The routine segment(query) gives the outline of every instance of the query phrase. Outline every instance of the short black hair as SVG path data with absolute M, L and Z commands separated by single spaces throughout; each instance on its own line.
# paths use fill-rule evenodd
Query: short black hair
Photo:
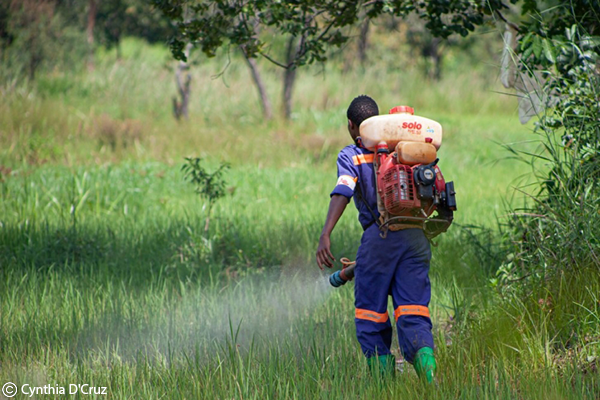
M 368 118 L 379 114 L 378 106 L 376 102 L 370 97 L 366 95 L 361 95 L 353 99 L 353 100 L 349 106 L 347 112 L 347 118 L 353 122 L 356 126 L 360 126 L 363 121 Z

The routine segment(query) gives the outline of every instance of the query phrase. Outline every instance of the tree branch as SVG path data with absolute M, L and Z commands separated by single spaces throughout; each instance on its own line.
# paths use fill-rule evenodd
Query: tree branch
M 284 64 L 274 59 L 261 51 L 258 53 L 269 61 L 276 65 L 285 69 L 289 69 L 293 64 Z
M 507 20 L 504 16 L 501 11 L 497 10 L 495 10 L 495 12 L 500 19 L 516 31 L 520 33 L 519 27 L 514 23 Z

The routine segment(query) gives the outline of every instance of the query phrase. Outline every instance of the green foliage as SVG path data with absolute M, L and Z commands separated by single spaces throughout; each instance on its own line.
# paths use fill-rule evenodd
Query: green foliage
M 80 60 L 84 58 L 86 47 L 83 32 L 66 18 L 61 7 L 55 1 L 49 0 L 41 1 L 28 0 L 3 2 L 0 8 L 0 59 L 3 65 L 0 80 L 12 80 L 26 77 L 33 80 L 39 70 L 49 70 L 56 67 L 73 70 L 81 64 Z
M 600 215 L 597 210 L 600 203 L 600 102 L 600 73 L 597 68 L 600 57 L 600 38 L 589 35 L 590 30 L 597 29 L 595 20 L 587 26 L 575 24 L 565 28 L 561 35 L 555 34 L 551 39 L 533 31 L 521 39 L 524 69 L 545 68 L 546 80 L 543 91 L 555 97 L 556 106 L 541 117 L 536 127 L 543 152 L 533 155 L 532 163 L 537 160 L 549 166 L 549 171 L 538 175 L 539 192 L 535 194 L 535 201 L 519 213 L 510 224 L 516 248 L 509 261 L 501 271 L 505 278 L 529 290 L 536 286 L 552 287 L 556 277 L 563 274 L 600 265 Z M 542 24 L 539 28 L 545 32 L 556 31 L 556 27 Z M 566 14 L 571 16 L 560 20 L 561 25 L 567 20 L 581 17 L 575 14 Z M 548 18 L 547 24 L 556 23 L 556 18 Z
M 116 0 L 96 1 L 97 11 L 93 17 L 88 15 L 90 2 L 73 0 L 8 0 L 0 3 L 0 60 L 4 66 L 0 72 L 0 80 L 6 81 L 17 80 L 27 77 L 33 81 L 37 72 L 55 70 L 73 72 L 81 68 L 89 53 L 94 51 L 85 33 L 91 18 L 95 27 L 92 31 L 98 42 L 110 47 L 119 45 L 124 35 L 140 37 L 152 43 L 160 42 L 164 43 L 174 30 L 169 21 L 144 0 Z
M 226 183 L 223 177 L 224 171 L 230 168 L 229 163 L 221 163 L 217 169 L 210 174 L 201 163 L 203 158 L 193 157 L 185 157 L 186 163 L 181 167 L 185 177 L 195 188 L 196 193 L 208 201 L 208 208 L 205 229 L 208 232 L 211 211 L 216 201 L 226 195 Z
M 186 163 L 182 168 L 185 174 L 185 178 L 192 184 L 195 186 L 196 193 L 207 199 L 211 207 L 217 200 L 225 195 L 225 186 L 226 184 L 223 178 L 224 171 L 229 168 L 229 163 L 222 163 L 214 172 L 210 173 L 201 165 L 202 158 L 197 158 L 185 157 Z
M 212 57 L 221 46 L 243 46 L 249 57 L 261 55 L 281 66 L 288 68 L 327 60 L 327 53 L 330 48 L 343 46 L 351 37 L 351 32 L 347 29 L 357 23 L 362 15 L 374 19 L 384 14 L 405 17 L 413 12 L 426 22 L 426 27 L 436 36 L 444 38 L 456 33 L 465 36 L 485 21 L 485 15 L 505 7 L 501 1 L 489 1 L 478 3 L 461 0 L 418 2 L 404 0 L 350 1 L 323 0 L 307 2 L 262 0 L 247 3 L 229 0 L 214 0 L 202 2 L 175 0 L 152 0 L 154 4 L 177 23 L 178 34 L 172 37 L 170 43 L 171 50 L 175 59 L 186 60 L 183 51 L 186 42 L 198 44 L 204 53 Z M 269 51 L 272 37 L 290 35 L 300 39 L 299 50 L 291 62 L 274 60 Z M 261 30 L 268 30 L 273 33 L 267 40 L 258 35 Z
M 541 116 L 536 126 L 541 152 L 527 153 L 513 148 L 515 153 L 531 164 L 536 172 L 537 182 L 531 200 L 524 207 L 516 209 L 507 223 L 508 256 L 498 272 L 499 288 L 513 303 L 517 298 L 524 299 L 517 308 L 531 314 L 543 315 L 543 322 L 531 335 L 544 331 L 554 352 L 575 363 L 586 365 L 585 357 L 592 361 L 597 353 L 598 326 L 589 322 L 597 308 L 598 279 L 600 264 L 600 112 L 600 72 L 597 67 L 600 56 L 600 40 L 591 34 L 598 31 L 598 19 L 590 20 L 578 13 L 581 9 L 567 9 L 563 6 L 544 13 L 532 26 L 533 30 L 522 38 L 520 48 L 524 68 L 531 72 L 542 67 L 545 76 L 544 91 L 555 98 L 555 106 Z M 588 10 L 592 14 L 598 10 L 598 3 L 594 2 L 595 9 Z M 577 6 L 583 6 L 585 2 L 578 2 Z
M 99 34 L 100 42 L 105 44 L 108 47 L 119 46 L 123 37 L 130 36 L 143 38 L 150 43 L 165 43 L 168 37 L 174 33 L 173 27 L 165 17 L 154 9 L 147 0 L 103 0 L 98 2 L 97 19 L 97 27 L 96 29 Z

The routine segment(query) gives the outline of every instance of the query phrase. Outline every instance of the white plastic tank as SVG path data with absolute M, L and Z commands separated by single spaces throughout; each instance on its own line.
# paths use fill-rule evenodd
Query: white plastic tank
M 386 142 L 390 151 L 393 151 L 398 143 L 403 141 L 431 143 L 437 150 L 441 146 L 442 140 L 442 127 L 438 122 L 424 117 L 414 115 L 414 111 L 411 107 L 405 106 L 398 106 L 391 109 L 389 114 L 370 117 L 362 122 L 360 126 L 360 135 L 363 146 L 372 151 L 376 151 L 376 145 L 382 141 Z

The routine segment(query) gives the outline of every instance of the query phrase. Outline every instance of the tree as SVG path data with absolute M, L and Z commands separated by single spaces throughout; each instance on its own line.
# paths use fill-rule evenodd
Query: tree
M 296 1 L 262 0 L 247 2 L 239 0 L 152 0 L 155 5 L 176 23 L 176 33 L 170 38 L 170 47 L 175 59 L 185 59 L 184 51 L 186 43 L 198 45 L 207 56 L 214 56 L 218 48 L 234 45 L 242 47 L 246 58 L 263 57 L 287 70 L 284 77 L 284 94 L 285 114 L 289 115 L 289 101 L 296 68 L 306 64 L 326 61 L 328 48 L 341 45 L 350 39 L 348 27 L 361 23 L 364 28 L 368 26 L 365 20 L 374 19 L 382 15 L 391 15 L 404 18 L 411 14 L 416 15 L 424 24 L 426 35 L 432 35 L 430 52 L 437 66 L 433 74 L 438 77 L 441 58 L 439 52 L 439 38 L 444 39 L 455 33 L 465 37 L 478 26 L 490 22 L 503 21 L 513 27 L 519 38 L 516 53 L 520 64 L 525 70 L 534 71 L 556 65 L 552 41 L 564 40 L 566 30 L 575 25 L 582 26 L 590 37 L 597 35 L 600 28 L 600 6 L 598 0 L 543 1 L 529 0 L 510 0 L 510 3 L 520 7 L 521 17 L 510 15 L 517 21 L 511 22 L 504 16 L 504 12 L 512 13 L 511 8 L 500 0 L 489 0 L 478 2 L 463 0 L 440 0 L 431 2 L 404 0 L 341 1 L 333 0 Z M 279 59 L 272 54 L 272 41 L 278 37 L 290 37 L 284 59 Z M 261 28 L 272 34 L 264 38 L 259 35 Z
M 480 3 L 453 0 L 430 2 L 417 2 L 406 0 L 347 1 L 327 0 L 297 1 L 262 0 L 249 2 L 237 0 L 152 0 L 154 5 L 175 22 L 178 31 L 170 39 L 170 47 L 175 59 L 186 60 L 185 50 L 188 42 L 200 47 L 203 52 L 211 58 L 219 48 L 233 46 L 243 49 L 244 56 L 248 61 L 261 56 L 281 67 L 285 68 L 283 86 L 284 117 L 290 118 L 292 93 L 298 67 L 307 64 L 326 61 L 329 48 L 342 45 L 350 39 L 349 27 L 361 23 L 361 44 L 358 55 L 363 63 L 368 31 L 368 21 L 383 14 L 389 14 L 402 17 L 415 12 L 435 36 L 446 37 L 454 33 L 465 36 L 484 20 L 484 15 L 505 7 L 501 2 L 496 0 Z M 272 40 L 280 37 L 288 37 L 286 50 L 282 57 L 273 54 Z M 267 110 L 263 91 L 255 78 L 263 104 L 263 110 Z M 255 77 L 256 65 L 249 61 L 249 65 Z M 268 32 L 270 36 L 261 36 L 260 31 Z
M 104 0 L 97 3 L 96 26 L 100 41 L 108 47 L 115 47 L 117 51 L 117 58 L 120 58 L 120 45 L 121 41 L 124 36 L 134 36 L 141 37 L 151 43 L 162 42 L 170 35 L 174 34 L 174 29 L 169 20 L 164 17 L 161 13 L 156 11 L 146 0 Z
M 268 120 L 272 118 L 273 114 L 271 104 L 268 97 L 264 84 L 259 71 L 257 63 L 255 58 L 248 57 L 246 52 L 243 46 L 239 46 L 241 51 L 251 72 L 252 77 L 259 94 L 260 99 L 263 112 L 263 117 Z
M 293 62 L 298 56 L 298 55 L 301 50 L 301 44 L 295 36 L 291 36 L 287 41 L 286 50 L 286 64 L 291 66 L 285 69 L 283 79 L 283 111 L 285 119 L 290 119 L 292 111 L 292 99 L 293 87 L 295 82 L 297 69 Z
M 340 46 L 349 40 L 349 36 L 346 27 L 356 24 L 362 15 L 372 19 L 384 14 L 389 14 L 403 17 L 413 12 L 426 22 L 426 27 L 436 36 L 445 38 L 454 33 L 465 36 L 484 22 L 484 17 L 507 7 L 501 1 L 493 0 L 478 2 L 453 0 L 430 2 L 417 2 L 405 0 L 342 1 L 333 0 L 289 1 L 262 0 L 250 2 L 236 0 L 208 0 L 199 2 L 188 0 L 152 0 L 154 4 L 176 23 L 177 33 L 170 40 L 170 46 L 175 58 L 180 59 L 186 58 L 183 52 L 186 42 L 196 43 L 209 56 L 214 56 L 218 48 L 231 45 L 244 46 L 249 57 L 262 56 L 282 67 L 289 68 L 326 60 L 328 47 Z M 291 61 L 287 59 L 278 60 L 270 54 L 269 42 L 259 36 L 257 31 L 262 27 L 272 30 L 275 36 L 295 36 L 298 40 L 298 51 Z M 248 22 L 258 20 L 258 24 Z
M 3 73 L 13 77 L 28 76 L 31 81 L 40 70 L 58 67 L 63 70 L 69 70 L 80 66 L 82 60 L 87 60 L 89 66 L 92 67 L 94 46 L 98 43 L 117 47 L 123 35 L 142 37 L 150 42 L 164 42 L 165 38 L 175 33 L 175 29 L 166 17 L 145 0 L 14 0 L 0 1 L 0 58 L 3 64 Z
M 219 199 L 225 196 L 226 192 L 226 184 L 223 176 L 226 170 L 230 167 L 228 163 L 221 163 L 217 169 L 211 173 L 202 165 L 202 158 L 194 157 L 185 157 L 185 163 L 181 169 L 184 173 L 184 178 L 195 186 L 195 190 L 198 195 L 208 201 L 205 224 L 205 233 L 208 234 L 211 212 L 214 205 Z
M 263 117 L 268 120 L 272 118 L 273 114 L 271 104 L 268 97 L 265 86 L 260 73 L 256 59 L 252 57 L 249 57 L 246 47 L 244 45 L 240 45 L 239 47 L 251 73 L 253 81 L 257 89 L 261 103 L 263 113 Z M 258 20 L 253 20 L 252 23 L 254 24 L 258 24 Z M 256 27 L 257 31 L 258 31 L 259 27 Z
M 362 23 L 359 36 L 358 45 L 358 57 L 362 66 L 364 67 L 366 65 L 367 59 L 368 35 L 369 33 L 370 22 L 369 18 L 362 17 Z
M 184 120 L 188 118 L 188 109 L 191 87 L 192 75 L 188 72 L 190 67 L 187 61 L 180 60 L 175 70 L 175 77 L 177 89 L 180 99 L 179 101 L 176 96 L 172 98 L 173 105 L 173 112 L 176 119 L 180 120 L 183 116 Z M 189 56 L 192 46 L 192 45 L 188 43 L 185 50 L 186 60 Z M 185 81 L 183 76 L 185 73 Z
M 426 76 L 431 79 L 440 80 L 443 59 L 442 46 L 442 39 L 434 36 L 426 29 L 420 19 L 408 24 L 407 35 L 407 41 L 415 53 L 418 51 L 419 55 L 423 60 L 424 70 Z
M 69 24 L 71 13 L 63 7 L 61 3 L 55 0 L 11 0 L 0 5 L 0 55 L 6 71 L 17 78 L 27 76 L 30 80 L 34 80 L 39 70 L 44 67 L 50 68 L 58 65 L 71 67 L 85 53 L 84 37 L 81 31 Z
M 94 37 L 94 29 L 96 21 L 97 11 L 97 5 L 96 0 L 89 0 L 88 5 L 88 14 L 86 31 L 87 41 L 89 48 L 88 69 L 93 69 L 94 62 L 93 58 L 94 52 L 94 46 L 95 42 Z

